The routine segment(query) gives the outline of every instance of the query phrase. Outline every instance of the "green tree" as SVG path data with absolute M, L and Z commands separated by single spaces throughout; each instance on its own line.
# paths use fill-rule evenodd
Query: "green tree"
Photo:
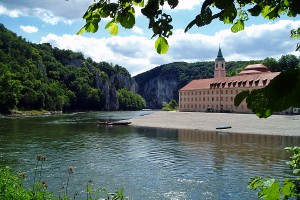
M 268 57 L 264 59 L 262 63 L 264 65 L 267 67 L 268 67 L 269 70 L 273 72 L 277 72 L 280 71 L 279 66 L 277 60 L 273 58 Z
M 142 9 L 142 14 L 149 19 L 148 28 L 152 30 L 153 33 L 152 38 L 157 37 L 155 44 L 156 51 L 161 54 L 166 53 L 169 47 L 167 39 L 169 37 L 173 34 L 172 16 L 166 13 L 163 8 L 167 3 L 174 10 L 177 6 L 180 0 L 122 0 L 117 2 L 108 0 L 96 0 L 87 10 L 83 17 L 86 23 L 79 31 L 78 34 L 81 34 L 85 32 L 90 32 L 94 33 L 98 31 L 100 21 L 104 18 L 109 18 L 110 20 L 105 27 L 112 35 L 118 34 L 118 24 L 127 29 L 131 29 L 135 24 L 135 18 L 136 14 L 134 6 L 140 6 Z M 272 1 L 250 0 L 230 0 L 226 1 L 222 0 L 205 0 L 202 5 L 200 12 L 186 27 L 185 32 L 194 26 L 202 27 L 211 24 L 213 20 L 218 20 L 231 25 L 231 31 L 236 32 L 244 30 L 244 24 L 250 17 L 256 17 L 260 15 L 269 20 L 273 20 L 281 16 L 286 15 L 290 17 L 297 17 L 300 13 L 300 2 L 295 0 L 280 0 Z M 291 30 L 291 37 L 296 38 L 300 38 L 300 28 Z M 300 45 L 296 48 L 299 49 Z
M 289 55 L 285 55 L 281 56 L 281 57 L 278 61 L 278 66 L 279 64 L 280 71 L 285 71 L 289 69 L 295 68 L 299 68 L 299 60 L 295 55 L 287 54 Z
M 121 89 L 117 91 L 117 95 L 119 103 L 119 108 L 122 110 L 140 110 L 146 107 L 146 103 L 144 99 L 139 95 L 133 92 L 126 89 Z
M 163 102 L 162 109 L 164 111 L 173 111 L 177 109 L 178 108 L 178 104 L 177 104 L 176 100 L 172 99 L 174 100 L 171 100 L 168 104 L 167 102 Z
M 15 79 L 13 74 L 11 72 L 7 72 L 1 76 L 0 77 L 0 112 L 4 113 L 8 113 L 9 111 L 10 110 L 16 108 L 16 107 L 18 103 L 18 97 L 20 93 L 20 91 L 22 87 L 19 81 Z

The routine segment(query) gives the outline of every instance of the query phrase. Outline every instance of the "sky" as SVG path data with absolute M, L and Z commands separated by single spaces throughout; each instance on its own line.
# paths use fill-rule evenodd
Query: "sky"
M 219 46 L 221 47 L 223 55 L 226 61 L 256 60 L 262 60 L 269 56 L 278 60 L 282 55 L 291 54 L 300 56 L 299 52 L 295 52 L 296 46 L 299 40 L 290 38 L 290 30 L 296 28 L 300 27 L 300 20 L 296 18 L 289 18 L 284 16 L 274 21 L 266 20 L 261 17 L 255 17 L 245 23 L 246 27 L 244 31 L 233 33 L 230 30 L 231 26 L 218 21 L 214 22 L 207 26 L 199 28 L 195 26 L 186 33 L 183 32 L 188 23 L 199 13 L 203 0 L 181 0 L 177 8 L 173 10 L 164 8 L 174 18 L 172 23 L 174 27 L 173 34 L 168 40 L 170 48 L 167 54 L 161 55 L 156 53 L 154 46 L 156 38 L 151 39 L 152 33 L 148 28 L 148 22 L 146 17 L 141 14 L 140 10 L 136 7 L 136 26 L 131 29 L 126 29 L 119 27 L 119 34 L 112 37 L 104 27 L 109 20 L 101 20 L 98 32 L 94 33 L 85 33 L 77 36 L 77 32 L 86 24 L 82 17 L 89 5 L 93 4 L 95 0 L 0 0 L 0 21 L 4 26 L 18 35 L 33 43 L 49 43 L 54 47 L 61 49 L 68 49 L 77 52 L 82 52 L 86 58 L 90 57 L 97 62 L 103 61 L 125 67 L 129 72 L 133 76 L 164 64 L 181 61 L 187 62 L 208 61 L 214 61 L 217 55 Z

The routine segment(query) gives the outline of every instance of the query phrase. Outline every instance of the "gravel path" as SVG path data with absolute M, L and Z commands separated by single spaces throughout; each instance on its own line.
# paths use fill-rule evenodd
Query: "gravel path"
M 222 113 L 214 113 L 192 112 L 173 112 L 157 111 L 149 115 L 146 115 L 131 119 L 132 124 L 130 124 L 134 126 L 153 127 L 165 128 L 184 129 L 188 129 L 208 131 L 216 131 L 216 127 L 223 125 L 230 125 L 232 128 L 225 130 L 232 133 L 264 134 L 271 135 L 300 136 L 300 115 L 287 115 L 289 116 L 282 115 L 274 115 L 266 119 L 259 119 L 256 115 L 252 114 L 244 114 Z

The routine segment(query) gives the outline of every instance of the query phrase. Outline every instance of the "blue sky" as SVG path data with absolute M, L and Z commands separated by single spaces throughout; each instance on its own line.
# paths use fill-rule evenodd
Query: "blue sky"
M 107 31 L 103 28 L 108 21 L 101 21 L 99 30 L 96 34 L 85 33 L 80 36 L 76 34 L 84 24 L 82 17 L 86 10 L 94 1 L 92 0 L 18 0 L 0 0 L 0 22 L 10 30 L 32 42 L 37 43 L 41 43 L 48 42 L 54 47 L 62 49 L 68 49 L 78 52 L 82 52 L 86 57 L 90 57 L 97 62 L 104 61 L 114 64 L 118 64 L 126 68 L 133 76 L 140 73 L 160 65 L 178 61 L 194 62 L 201 61 L 213 61 L 217 55 L 219 45 L 220 43 L 224 57 L 227 61 L 250 60 L 263 59 L 267 57 L 272 57 L 278 60 L 282 55 L 291 54 L 300 55 L 299 53 L 294 51 L 298 40 L 289 38 L 291 29 L 300 27 L 300 19 L 284 17 L 274 21 L 265 20 L 260 17 L 254 18 L 250 21 L 246 23 L 247 28 L 243 31 L 235 34 L 230 31 L 230 25 L 226 25 L 221 22 L 214 22 L 210 25 L 202 28 L 194 27 L 187 33 L 183 31 L 188 23 L 198 14 L 202 4 L 202 0 L 185 0 L 181 2 L 176 10 L 167 10 L 173 17 L 173 24 L 174 28 L 173 35 L 168 40 L 170 47 L 169 52 L 164 55 L 157 54 L 154 48 L 155 38 L 151 40 L 152 33 L 147 28 L 147 20 L 137 9 L 136 26 L 131 31 L 120 28 L 118 36 L 110 36 Z

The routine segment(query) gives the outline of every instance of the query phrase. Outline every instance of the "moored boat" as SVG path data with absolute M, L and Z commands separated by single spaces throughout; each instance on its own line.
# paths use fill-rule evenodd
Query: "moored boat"
M 105 122 L 97 121 L 97 124 L 112 125 L 127 125 L 132 123 L 129 121 L 114 121 L 110 122 L 104 121 Z

